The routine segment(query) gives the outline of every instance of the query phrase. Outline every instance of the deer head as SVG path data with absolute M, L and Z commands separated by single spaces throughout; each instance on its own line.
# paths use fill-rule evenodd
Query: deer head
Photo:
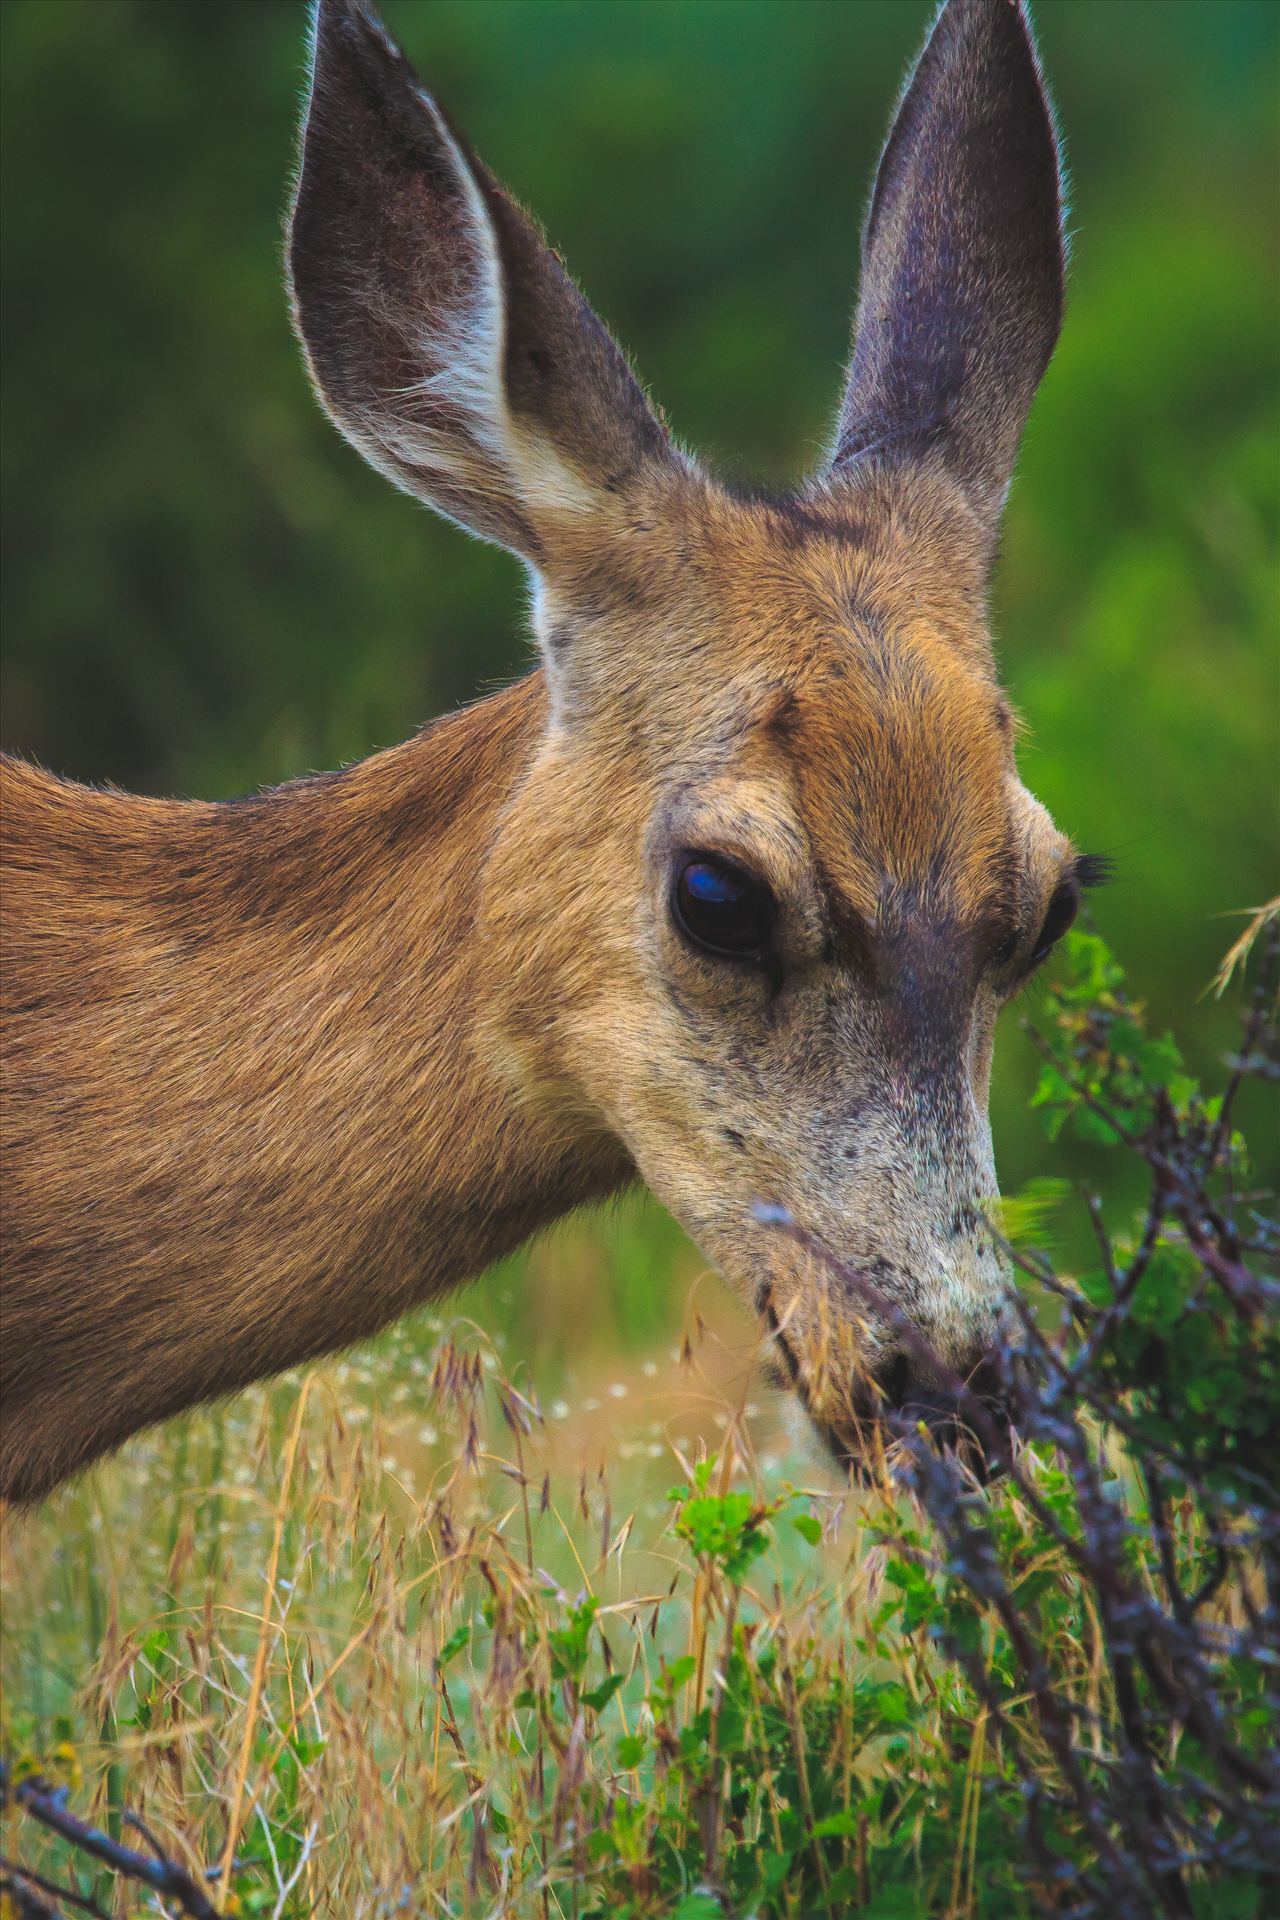
M 859 1420 L 884 1403 L 941 1413 L 943 1373 L 977 1377 L 1006 1310 L 1006 1274 L 986 1215 L 996 1183 L 986 1111 L 997 1014 L 1071 921 L 1089 871 L 1016 775 L 1012 713 L 998 686 L 984 607 L 998 523 L 1024 421 L 1060 329 L 1063 261 L 1057 145 L 1021 0 L 948 0 L 908 84 L 883 153 L 867 219 L 852 357 L 833 447 L 824 469 L 788 498 L 739 497 L 674 445 L 617 348 L 535 226 L 472 152 L 361 0 L 321 0 L 289 259 L 298 328 L 319 395 L 342 432 L 394 483 L 524 560 L 547 695 L 543 735 L 484 864 L 478 940 L 504 956 L 503 985 L 478 1015 L 487 1057 L 519 1095 L 588 1137 L 610 1136 L 724 1274 L 767 1319 L 782 1367 L 820 1429 L 846 1454 Z M 756 1220 L 759 1200 L 780 1204 L 895 1312 Z M 938 1375 L 901 1339 L 902 1314 L 940 1357 Z

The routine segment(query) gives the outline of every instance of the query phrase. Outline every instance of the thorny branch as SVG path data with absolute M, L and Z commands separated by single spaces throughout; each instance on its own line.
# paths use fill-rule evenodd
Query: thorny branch
M 1194 1414 L 1169 1405 L 1157 1350 L 1136 1319 L 1140 1288 L 1168 1247 L 1193 1257 L 1200 1274 L 1188 1306 L 1215 1328 L 1273 1335 L 1280 1288 L 1245 1263 L 1245 1251 L 1276 1246 L 1276 1227 L 1252 1210 L 1248 1235 L 1238 1230 L 1232 1176 L 1233 1106 L 1248 1080 L 1273 1078 L 1280 918 L 1259 939 L 1260 965 L 1244 1016 L 1244 1036 L 1217 1112 L 1181 1111 L 1158 1089 L 1144 1123 L 1106 1103 L 1082 1063 L 1074 1098 L 1147 1165 L 1150 1202 L 1135 1246 L 1115 1244 L 1095 1201 L 1089 1209 L 1106 1296 L 1101 1306 L 1027 1257 L 1015 1261 L 1066 1307 L 1059 1335 L 1078 1330 L 1074 1346 L 1046 1336 L 1026 1300 L 1017 1300 L 1012 1335 L 994 1365 L 1014 1438 L 885 1293 L 775 1206 L 757 1215 L 805 1248 L 850 1297 L 860 1299 L 957 1406 L 958 1415 L 1093 1597 L 1108 1680 L 1100 1717 L 1058 1691 L 999 1544 L 985 1496 L 964 1459 L 938 1451 L 918 1424 L 881 1410 L 905 1475 L 935 1527 L 939 1566 L 1003 1632 L 1013 1661 L 1013 1677 L 998 1678 L 979 1651 L 944 1631 L 946 1649 L 966 1674 L 1023 1786 L 1025 1841 L 1037 1871 L 1078 1920 L 1186 1920 L 1193 1912 L 1192 1877 L 1221 1873 L 1280 1879 L 1280 1757 L 1274 1739 L 1244 1746 L 1221 1693 L 1228 1664 L 1248 1667 L 1259 1683 L 1258 1712 L 1280 1725 L 1280 1500 L 1274 1476 L 1275 1429 L 1230 1461 L 1229 1475 L 1202 1458 Z M 1170 1503 L 1194 1514 L 1199 1548 L 1181 1571 Z M 1089 1836 L 1097 1864 L 1085 1870 L 1061 1848 L 1064 1815 Z M 1126 1498 L 1117 1487 L 1107 1450 L 1108 1431 L 1123 1438 L 1135 1485 Z M 1236 1621 L 1209 1617 L 1233 1567 L 1241 1571 Z M 1066 1506 L 1047 1497 L 1045 1466 L 1066 1472 L 1072 1496 Z M 1056 1782 L 1048 1782 L 1029 1747 L 1030 1733 L 1054 1755 Z M 1098 1766 L 1087 1742 L 1104 1731 L 1108 1762 Z
M 219 1920 L 219 1913 L 203 1889 L 187 1870 L 157 1851 L 154 1859 L 124 1845 L 68 1811 L 66 1790 L 36 1775 L 11 1784 L 6 1766 L 0 1761 L 0 1810 L 11 1800 L 39 1824 L 125 1878 L 137 1881 L 174 1903 L 189 1920 Z M 57 1915 L 61 1909 L 47 1902 L 43 1907 L 38 1903 L 42 1895 L 96 1915 L 102 1910 L 71 1888 L 59 1887 L 22 1867 L 7 1863 L 0 1870 L 0 1887 L 12 1893 L 19 1914 Z

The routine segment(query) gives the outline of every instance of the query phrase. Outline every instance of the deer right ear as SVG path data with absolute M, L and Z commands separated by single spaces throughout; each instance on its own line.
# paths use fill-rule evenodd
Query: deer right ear
M 940 455 L 958 478 L 980 520 L 993 537 L 1027 414 L 1056 342 L 1062 318 L 1064 265 L 1058 147 L 1022 0 L 946 0 L 901 101 L 883 152 L 866 222 L 853 354 L 828 483 L 863 458 L 892 463 L 925 453 Z
M 533 225 L 469 150 L 362 0 L 318 0 L 313 21 L 311 86 L 287 251 L 295 317 L 317 392 L 337 425 L 375 467 L 412 494 L 538 566 L 552 524 L 609 510 L 654 466 L 676 458 L 616 346 Z

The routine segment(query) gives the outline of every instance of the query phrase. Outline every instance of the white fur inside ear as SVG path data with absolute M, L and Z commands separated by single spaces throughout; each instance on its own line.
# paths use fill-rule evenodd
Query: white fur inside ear
M 433 312 L 431 327 L 423 329 L 415 345 L 424 363 L 435 369 L 404 390 L 407 398 L 422 394 L 443 403 L 460 422 L 474 447 L 505 475 L 517 499 L 531 518 L 550 512 L 585 515 L 597 504 L 594 490 L 543 441 L 515 426 L 508 405 L 503 371 L 506 343 L 505 291 L 497 240 L 483 195 L 469 165 L 429 94 L 420 89 L 418 96 L 452 162 L 464 195 L 475 256 L 473 273 L 458 271 L 455 297 Z M 454 435 L 435 434 L 416 424 L 400 430 L 394 451 L 410 464 L 447 473 L 457 486 L 480 488 L 484 479 Z

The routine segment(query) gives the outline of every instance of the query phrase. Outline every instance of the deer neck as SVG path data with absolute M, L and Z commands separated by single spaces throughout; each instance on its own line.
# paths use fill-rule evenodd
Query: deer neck
M 277 832 L 285 875 L 296 857 L 297 881 L 282 892 L 282 911 L 299 917 L 282 942 L 288 961 L 272 990 L 280 1006 L 278 1073 L 294 1081 L 310 1164 L 297 1195 L 306 1210 L 319 1200 L 331 1213 L 325 1344 L 337 1344 L 470 1275 L 576 1204 L 617 1188 L 631 1173 L 622 1149 L 597 1123 L 561 1100 L 532 1098 L 505 1071 L 486 1024 L 494 985 L 511 962 L 477 937 L 477 916 L 488 858 L 519 803 L 520 788 L 543 731 L 546 699 L 540 672 L 344 772 L 265 798 L 259 829 L 267 855 Z
M 483 1041 L 485 1001 L 505 958 L 477 950 L 475 924 L 486 864 L 544 729 L 545 693 L 538 674 L 359 765 L 226 806 L 160 802 L 69 787 L 33 770 L 17 770 L 8 821 L 14 873 L 30 872 L 6 940 L 12 1013 L 5 1092 L 26 1148 L 13 1169 L 30 1238 L 9 1250 L 6 1305 L 12 1364 L 0 1369 L 19 1401 L 24 1378 L 40 1387 L 31 1447 L 54 1477 L 169 1412 L 360 1339 L 511 1249 L 571 1206 L 615 1189 L 632 1174 L 624 1152 L 595 1121 L 518 1093 Z M 92 1431 L 74 1415 L 94 1379 Z

